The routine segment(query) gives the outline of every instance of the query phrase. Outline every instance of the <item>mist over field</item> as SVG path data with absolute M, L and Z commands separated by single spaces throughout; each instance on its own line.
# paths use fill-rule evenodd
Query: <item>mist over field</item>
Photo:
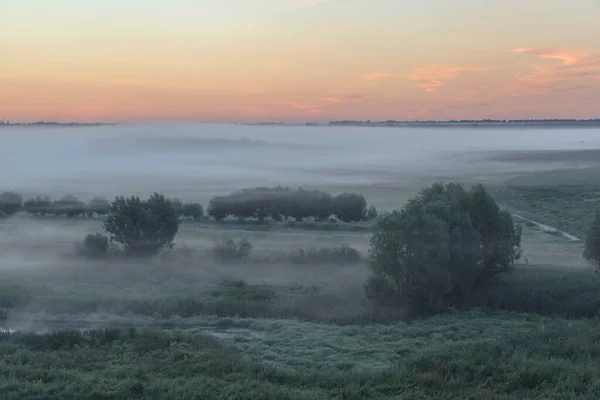
M 589 384 L 600 350 L 591 332 L 598 331 L 597 314 L 600 309 L 600 277 L 582 256 L 584 228 L 599 203 L 600 137 L 598 129 L 415 128 L 317 127 L 159 123 L 76 127 L 0 127 L 0 193 L 13 190 L 27 198 L 49 195 L 56 213 L 26 207 L 0 217 L 0 372 L 13 381 L 0 389 L 18 394 L 11 398 L 52 398 L 38 393 L 93 393 L 101 380 L 112 399 L 115 384 L 125 400 L 135 393 L 155 393 L 164 381 L 173 386 L 164 398 L 182 398 L 179 377 L 189 376 L 189 394 L 224 381 L 223 399 L 235 398 L 355 398 L 344 394 L 360 391 L 360 398 L 385 398 L 395 386 L 402 393 L 425 393 L 461 382 L 448 398 L 460 398 L 465 382 L 482 381 L 472 398 L 496 398 L 497 392 L 537 391 L 532 382 L 552 382 L 538 385 L 548 394 L 558 385 L 561 394 L 573 392 L 573 381 L 596 399 L 600 382 Z M 177 227 L 174 244 L 143 258 L 127 252 L 124 243 L 107 243 L 100 257 L 84 251 L 86 240 L 98 232 L 111 233 L 104 223 L 120 212 L 93 213 L 92 201 L 74 215 L 57 205 L 66 194 L 87 202 L 94 196 L 149 196 L 153 191 L 207 207 L 211 199 L 244 188 L 279 185 L 317 190 L 333 199 L 365 196 L 361 204 L 383 210 L 401 209 L 407 200 L 436 181 L 484 184 L 494 203 L 511 213 L 519 238 L 518 259 L 513 259 L 514 272 L 495 276 L 463 297 L 451 296 L 439 316 L 413 320 L 422 293 L 434 292 L 436 280 L 416 291 L 415 297 L 387 305 L 368 293 L 377 262 L 375 248 L 399 243 L 397 237 L 424 237 L 414 225 L 397 224 L 390 242 L 381 242 L 382 222 L 368 216 L 347 220 L 331 205 L 329 217 L 312 216 L 262 219 L 257 211 L 248 218 L 231 212 L 227 218 L 173 214 Z M 285 397 L 270 384 L 296 385 L 305 390 L 317 389 L 328 395 Z M 240 396 L 242 381 L 268 394 Z M 429 236 L 416 246 L 444 244 L 443 236 Z M 131 211 L 120 220 L 125 231 L 139 215 Z M 156 227 L 154 211 L 139 225 Z M 558 360 L 549 374 L 548 358 Z M 36 395 L 23 397 L 19 389 Z
M 0 187 L 21 192 L 25 195 L 47 195 L 54 197 L 70 194 L 85 198 L 100 194 L 110 197 L 123 194 L 146 195 L 153 191 L 162 191 L 169 195 L 206 202 L 213 196 L 244 187 L 282 185 L 329 188 L 333 193 L 353 186 L 376 185 L 387 187 L 421 185 L 423 179 L 448 178 L 467 174 L 483 177 L 505 172 L 550 167 L 545 165 L 500 162 L 481 157 L 481 152 L 494 151 L 600 149 L 600 137 L 595 129 L 518 129 L 396 128 L 265 126 L 177 123 L 156 123 L 152 124 L 130 124 L 84 127 L 3 127 L 0 133 Z

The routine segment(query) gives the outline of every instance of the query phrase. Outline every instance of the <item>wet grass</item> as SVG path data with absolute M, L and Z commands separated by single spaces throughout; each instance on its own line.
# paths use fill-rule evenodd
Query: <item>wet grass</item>
M 547 399 L 594 399 L 600 397 L 600 332 L 598 321 L 552 320 L 520 314 L 489 314 L 473 311 L 437 317 L 408 324 L 351 326 L 342 327 L 287 321 L 257 321 L 252 327 L 263 334 L 250 339 L 239 337 L 220 339 L 195 330 L 158 330 L 112 329 L 81 332 L 62 331 L 47 335 L 0 333 L 0 390 L 3 399 L 31 399 L 50 398 L 73 399 L 325 399 L 510 399 L 514 398 Z

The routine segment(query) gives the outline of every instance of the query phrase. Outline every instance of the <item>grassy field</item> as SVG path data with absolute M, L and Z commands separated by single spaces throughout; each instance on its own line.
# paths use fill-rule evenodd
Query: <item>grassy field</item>
M 183 223 L 174 249 L 146 262 L 116 258 L 100 261 L 83 260 L 74 254 L 73 243 L 102 228 L 100 220 L 41 219 L 19 216 L 0 223 L 0 325 L 18 332 L 0 332 L 0 398 L 9 399 L 431 399 L 600 399 L 600 278 L 581 257 L 583 245 L 523 223 L 523 254 L 513 274 L 496 279 L 443 315 L 425 319 L 408 320 L 404 311 L 375 308 L 365 297 L 363 287 L 367 274 L 369 227 L 365 225 L 331 226 L 309 224 L 278 225 Z M 556 167 L 494 176 L 488 185 L 500 203 L 524 216 L 580 236 L 600 194 L 599 168 L 591 166 L 596 153 L 534 153 L 488 154 L 492 163 L 539 163 Z M 411 181 L 348 187 L 342 189 L 359 192 L 383 209 L 398 207 L 417 191 L 417 182 Z M 352 246 L 363 258 L 355 262 L 297 262 L 290 254 L 301 249 L 332 249 L 342 245 Z M 246 239 L 254 246 L 248 259 L 224 262 L 211 255 L 211 247 L 227 238 Z M 467 176 L 465 184 L 478 177 Z
M 580 170 L 568 170 L 528 174 L 507 180 L 504 186 L 495 188 L 492 191 L 497 200 L 511 210 L 527 217 L 570 233 L 582 238 L 587 228 L 587 222 L 593 215 L 594 211 L 600 207 L 600 168 L 591 168 Z
M 437 317 L 409 324 L 337 326 L 286 321 L 245 320 L 216 320 L 214 324 L 252 328 L 253 335 L 220 335 L 197 329 L 145 330 L 123 329 L 94 330 L 85 332 L 61 331 L 46 335 L 20 333 L 0 334 L 0 391 L 5 399 L 57 398 L 68 399 L 344 399 L 514 399 L 594 399 L 600 396 L 598 357 L 600 353 L 600 325 L 594 320 L 570 321 L 504 313 L 494 314 L 473 311 Z

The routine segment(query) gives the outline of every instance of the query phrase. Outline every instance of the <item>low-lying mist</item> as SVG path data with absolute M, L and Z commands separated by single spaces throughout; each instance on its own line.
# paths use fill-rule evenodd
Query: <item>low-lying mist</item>
M 76 127 L 2 127 L 0 137 L 0 188 L 15 190 L 28 195 L 40 194 L 59 197 L 67 193 L 84 198 L 102 194 L 110 197 L 123 194 L 146 195 L 156 190 L 187 200 L 207 201 L 212 196 L 251 186 L 292 185 L 328 187 L 334 188 L 357 185 L 388 184 L 398 185 L 428 176 L 434 177 L 477 173 L 482 175 L 497 173 L 499 169 L 524 169 L 532 166 L 515 166 L 497 162 L 480 162 L 479 152 L 486 151 L 600 148 L 596 130 L 590 129 L 442 129 L 408 128 L 404 129 L 339 127 L 257 126 L 214 124 L 168 124 L 158 123 Z
M 359 193 L 380 209 L 398 208 L 409 197 L 435 180 L 487 181 L 536 170 L 585 167 L 594 161 L 592 155 L 575 163 L 570 157 L 522 158 L 514 153 L 519 151 L 597 149 L 600 145 L 597 129 L 457 129 L 258 126 L 202 124 L 127 124 L 89 127 L 0 127 L 0 191 L 14 190 L 26 198 L 39 195 L 58 199 L 69 193 L 85 201 L 95 196 L 139 195 L 145 197 L 154 191 L 207 206 L 209 199 L 247 187 L 284 185 L 326 190 L 334 195 L 345 192 Z M 58 314 L 100 312 L 118 314 L 130 312 L 153 317 L 188 316 L 200 311 L 221 316 L 270 316 L 324 320 L 334 317 L 356 317 L 366 309 L 363 285 L 368 274 L 366 260 L 368 245 L 368 232 L 316 231 L 298 229 L 247 232 L 230 226 L 191 222 L 182 224 L 174 249 L 148 260 L 127 259 L 118 255 L 101 260 L 88 260 L 77 254 L 76 246 L 86 235 L 102 231 L 102 218 L 82 218 L 36 217 L 22 213 L 0 220 L 0 284 L 5 294 L 0 310 L 14 308 Z M 253 252 L 246 259 L 220 260 L 213 249 L 231 237 L 249 239 Z

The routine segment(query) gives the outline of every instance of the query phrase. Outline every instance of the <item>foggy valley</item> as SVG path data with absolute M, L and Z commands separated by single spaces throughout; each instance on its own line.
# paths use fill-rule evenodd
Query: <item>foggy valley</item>
M 116 343 L 130 343 L 137 358 L 155 357 L 174 341 L 203 350 L 193 356 L 198 367 L 210 361 L 238 367 L 241 359 L 223 357 L 221 345 L 278 372 L 302 374 L 321 363 L 331 376 L 345 370 L 371 377 L 379 371 L 395 371 L 404 356 L 389 354 L 386 347 L 408 352 L 416 364 L 429 357 L 427 351 L 450 351 L 452 343 L 471 343 L 475 337 L 455 338 L 457 330 L 480 332 L 483 337 L 506 337 L 502 346 L 512 346 L 518 336 L 543 335 L 529 319 L 538 318 L 556 334 L 580 335 L 597 327 L 597 320 L 586 319 L 600 307 L 600 278 L 583 255 L 587 224 L 597 204 L 600 140 L 596 129 L 485 129 L 262 126 L 178 123 L 143 123 L 100 126 L 56 127 L 0 127 L 0 205 L 5 214 L 0 221 L 0 336 L 19 344 L 5 346 L 41 346 L 53 353 L 88 345 L 114 354 Z M 478 196 L 472 186 L 482 183 L 501 208 L 513 214 L 509 229 L 516 227 L 508 261 L 515 268 L 474 289 L 469 297 L 444 294 L 442 307 L 420 309 L 425 288 L 398 302 L 389 303 L 373 279 L 379 265 L 387 265 L 382 250 L 413 237 L 409 229 L 403 238 L 385 242 L 391 225 L 404 214 L 387 213 L 407 207 L 411 198 L 426 203 L 427 196 L 453 196 L 454 186 L 434 187 L 435 182 L 462 184 L 465 196 Z M 112 202 L 118 196 L 149 198 L 155 192 L 165 194 L 168 207 L 179 207 L 173 249 L 165 242 L 147 255 L 129 253 L 127 240 L 120 242 L 105 222 L 119 213 Z M 114 219 L 125 233 L 157 222 L 145 221 L 130 202 L 130 212 Z M 308 195 L 302 216 L 290 217 L 283 208 Z M 407 381 L 426 379 L 422 385 L 439 385 L 437 377 L 401 372 Z M 426 254 L 435 254 L 439 239 L 431 237 L 418 245 L 431 246 Z M 99 197 L 107 200 L 105 212 L 94 212 L 92 206 Z M 377 392 L 389 378 L 378 377 L 369 382 Z M 201 211 L 191 218 L 182 210 L 192 203 Z M 579 318 L 569 329 L 554 317 Z M 241 208 L 218 215 L 217 206 L 234 207 L 238 200 Z M 359 201 L 344 212 L 336 204 L 343 201 Z M 22 195 L 16 209 L 8 209 L 15 194 Z M 63 204 L 82 204 L 72 214 Z M 435 350 L 421 349 L 420 336 Z M 21 362 L 8 349 L 10 363 Z M 329 357 L 322 362 L 317 354 L 330 351 Z M 495 349 L 483 351 L 492 360 Z M 136 389 L 146 385 L 133 378 Z M 483 205 L 470 212 L 487 212 Z M 357 218 L 342 213 L 359 211 Z M 207 354 L 204 346 L 217 346 Z M 320 211 L 319 200 L 329 208 Z

